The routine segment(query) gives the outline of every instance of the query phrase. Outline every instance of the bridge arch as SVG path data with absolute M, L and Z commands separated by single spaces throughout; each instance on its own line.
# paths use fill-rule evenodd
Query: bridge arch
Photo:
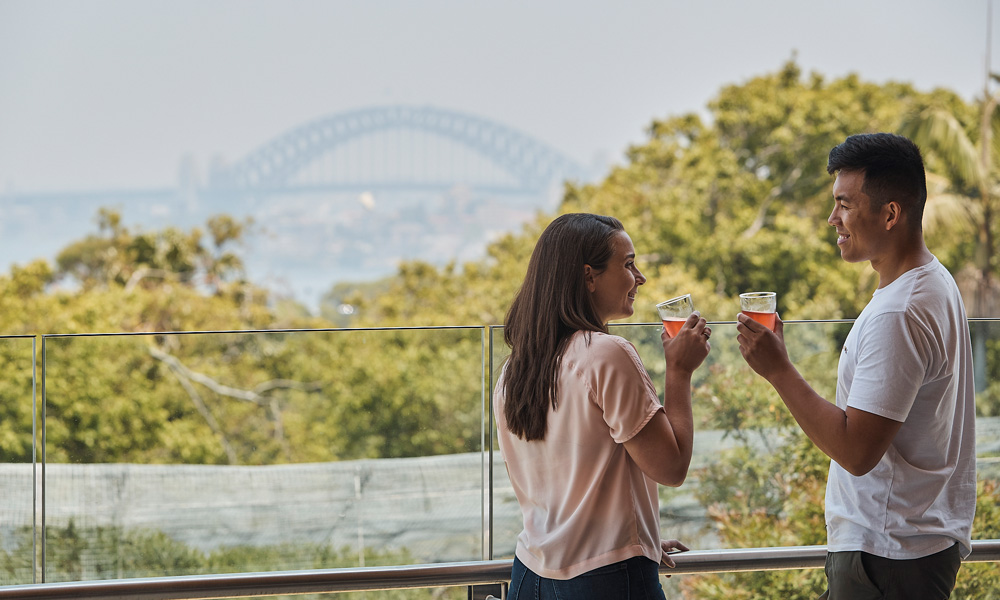
M 303 124 L 271 140 L 231 166 L 217 182 L 227 187 L 248 190 L 284 187 L 295 174 L 325 153 L 359 138 L 381 131 L 408 128 L 437 135 L 457 142 L 473 150 L 512 176 L 524 191 L 540 191 L 559 179 L 583 179 L 586 170 L 574 160 L 540 141 L 500 123 L 470 114 L 426 106 L 395 105 L 360 109 L 336 114 Z

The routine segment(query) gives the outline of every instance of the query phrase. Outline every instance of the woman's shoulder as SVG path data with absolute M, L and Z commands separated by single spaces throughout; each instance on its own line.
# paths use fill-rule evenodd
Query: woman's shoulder
M 633 344 L 623 337 L 599 332 L 590 332 L 584 336 L 578 334 L 574 351 L 566 364 L 580 373 L 588 373 L 598 381 L 618 381 L 621 377 L 621 382 L 630 381 L 637 375 L 642 376 L 647 372 Z M 585 343 L 585 339 L 590 341 Z
M 595 339 L 599 340 L 599 343 L 609 346 L 615 346 L 623 348 L 634 348 L 633 344 L 623 337 L 608 333 L 598 332 L 594 332 Z
M 594 331 L 579 331 L 574 336 L 573 345 L 577 351 L 585 353 L 594 358 L 630 358 L 637 357 L 637 353 L 633 344 L 625 338 L 616 335 Z

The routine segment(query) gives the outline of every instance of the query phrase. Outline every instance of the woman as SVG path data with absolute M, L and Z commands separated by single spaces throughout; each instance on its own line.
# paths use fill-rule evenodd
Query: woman
M 692 453 L 691 375 L 708 355 L 711 330 L 696 312 L 673 340 L 661 333 L 666 365 L 665 401 L 661 407 L 652 383 L 631 343 L 608 333 L 607 322 L 633 315 L 636 292 L 645 279 L 636 266 L 634 245 L 617 218 L 588 214 L 566 214 L 555 219 L 540 236 L 530 259 L 525 279 L 507 314 L 504 336 L 512 351 L 495 388 L 494 403 L 500 448 L 523 515 L 524 528 L 517 540 L 509 599 L 663 599 L 657 564 L 675 565 L 666 552 L 672 549 L 688 550 L 680 541 L 660 540 L 657 483 L 678 487 L 686 476 Z

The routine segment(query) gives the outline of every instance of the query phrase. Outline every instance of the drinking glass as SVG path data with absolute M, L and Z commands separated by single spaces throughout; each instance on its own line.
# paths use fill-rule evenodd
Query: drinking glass
M 775 330 L 776 296 L 776 292 L 749 292 L 740 294 L 740 299 L 741 311 L 754 320 L 764 325 L 773 331 Z
M 670 338 L 674 337 L 681 328 L 688 317 L 695 310 L 689 293 L 660 303 L 656 305 L 659 316 L 667 333 Z

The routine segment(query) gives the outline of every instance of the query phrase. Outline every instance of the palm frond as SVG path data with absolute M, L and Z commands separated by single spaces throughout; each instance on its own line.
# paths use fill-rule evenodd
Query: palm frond
M 985 177 L 979 159 L 979 153 L 975 145 L 966 133 L 961 124 L 953 114 L 941 108 L 932 107 L 905 118 L 899 132 L 914 141 L 926 152 L 932 152 L 947 168 L 950 172 L 945 174 L 957 184 L 975 188 Z
M 971 232 L 975 232 L 982 217 L 982 207 L 967 196 L 957 194 L 939 193 L 937 194 L 929 194 L 925 206 L 922 222 L 924 230 L 930 234 L 940 229 L 951 231 L 967 229 Z

